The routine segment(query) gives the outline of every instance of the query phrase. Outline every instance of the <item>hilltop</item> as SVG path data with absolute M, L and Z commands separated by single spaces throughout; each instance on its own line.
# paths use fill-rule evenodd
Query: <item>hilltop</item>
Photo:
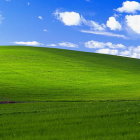
M 79 101 L 102 100 L 140 100 L 140 93 L 140 60 L 136 59 L 108 55 L 92 53 L 67 50 L 60 49 L 48 48 L 21 46 L 0 46 L 0 76 L 1 74 L 0 83 L 0 100 L 17 101 Z

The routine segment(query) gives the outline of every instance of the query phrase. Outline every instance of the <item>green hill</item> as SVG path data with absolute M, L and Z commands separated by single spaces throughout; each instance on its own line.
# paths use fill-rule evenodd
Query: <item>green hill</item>
M 31 47 L 15 46 L 0 46 L 0 76 L 1 74 L 0 83 L 0 100 L 21 101 L 32 101 L 36 100 L 45 101 L 53 100 L 70 101 L 77 100 L 81 101 L 94 100 L 130 100 L 140 99 L 140 60 L 115 56 L 111 56 L 107 55 L 83 52 L 64 50 L 48 48 Z
M 140 140 L 140 113 L 139 109 L 140 105 L 140 60 L 129 58 L 84 52 L 47 48 L 16 46 L 1 46 L 0 49 L 0 140 Z

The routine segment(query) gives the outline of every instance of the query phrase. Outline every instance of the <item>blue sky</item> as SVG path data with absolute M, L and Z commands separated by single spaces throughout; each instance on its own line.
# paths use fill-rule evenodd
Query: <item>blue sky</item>
M 85 51 L 115 55 L 127 56 L 128 57 L 140 58 L 140 5 L 139 1 L 109 0 L 0 0 L 0 45 L 26 45 L 59 48 L 76 50 Z

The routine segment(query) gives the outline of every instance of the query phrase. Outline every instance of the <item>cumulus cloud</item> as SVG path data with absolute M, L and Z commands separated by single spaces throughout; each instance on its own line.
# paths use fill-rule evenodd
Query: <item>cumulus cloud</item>
M 131 55 L 131 51 L 129 50 L 125 50 L 120 52 L 120 56 L 127 56 L 127 57 Z
M 140 46 L 133 48 L 130 49 L 131 53 L 131 57 L 136 58 L 140 58 Z
M 135 1 L 127 1 L 123 2 L 123 3 L 122 7 L 118 8 L 117 11 L 121 13 L 137 13 L 135 12 L 140 11 L 140 3 Z
M 104 48 L 108 47 L 106 48 L 117 49 L 115 48 L 120 49 L 124 49 L 127 47 L 125 45 L 121 44 L 114 44 L 110 42 L 102 42 L 91 40 L 92 41 L 85 42 L 85 47 L 88 48 L 94 48 L 95 49 Z
M 79 13 L 75 12 L 62 12 L 56 11 L 55 14 L 58 19 L 59 20 L 63 23 L 68 26 L 76 26 L 81 24 L 81 17 Z
M 116 49 L 107 48 L 103 49 L 98 49 L 94 51 L 97 53 L 105 54 L 114 55 L 126 57 L 135 58 L 140 59 L 140 46 L 136 46 L 138 47 L 128 47 L 128 48 L 124 50 Z
M 42 43 L 35 41 L 28 42 L 18 41 L 20 42 L 17 41 L 12 43 L 19 45 L 34 46 L 39 46 L 44 45 Z
M 133 58 L 137 58 L 140 59 L 140 46 L 132 46 L 134 47 L 129 47 L 125 50 L 124 51 L 120 51 L 120 54 L 119 55 Z
M 99 31 L 85 30 L 81 30 L 81 32 L 86 33 L 94 34 L 99 35 L 108 36 L 115 37 L 119 38 L 128 39 L 125 35 L 113 33 L 111 32 L 101 31 L 103 32 Z
M 93 49 L 94 52 L 97 53 L 105 54 L 114 55 L 127 57 L 136 58 L 140 59 L 140 46 L 126 46 L 122 44 L 115 44 L 111 42 L 101 42 L 92 40 L 90 41 L 85 42 L 85 47 L 91 49 Z
M 78 46 L 79 45 L 69 42 L 59 42 L 61 43 L 51 44 L 46 45 L 49 47 L 56 47 L 56 46 L 60 47 L 64 47 L 73 48 L 77 48 Z
M 106 24 L 107 26 L 108 27 L 112 30 L 121 30 L 122 28 L 121 24 L 117 21 L 115 17 L 109 17 L 109 18 Z
M 91 41 L 85 42 L 85 47 L 88 48 L 94 48 L 95 49 L 100 48 L 104 48 L 105 46 L 106 45 L 102 42 L 94 41 L 93 40 Z
M 140 15 L 128 15 L 124 18 L 126 19 L 126 24 L 127 22 L 128 27 L 130 27 L 135 33 L 140 34 Z

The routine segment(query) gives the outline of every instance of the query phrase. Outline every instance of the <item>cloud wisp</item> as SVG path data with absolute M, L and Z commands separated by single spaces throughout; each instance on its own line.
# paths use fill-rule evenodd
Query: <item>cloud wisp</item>
M 45 46 L 50 47 L 63 47 L 74 48 L 78 48 L 78 45 L 70 42 L 61 42 L 59 43 L 48 44 Z
M 107 36 L 120 38 L 127 39 L 129 38 L 125 36 L 125 35 L 113 33 L 111 32 L 102 32 L 98 31 L 86 30 L 81 30 L 81 32 L 86 33 L 92 34 L 99 35 Z
M 41 46 L 45 44 L 35 41 L 24 42 L 22 41 L 16 41 L 12 43 L 15 43 L 13 44 L 20 45 L 33 46 Z

